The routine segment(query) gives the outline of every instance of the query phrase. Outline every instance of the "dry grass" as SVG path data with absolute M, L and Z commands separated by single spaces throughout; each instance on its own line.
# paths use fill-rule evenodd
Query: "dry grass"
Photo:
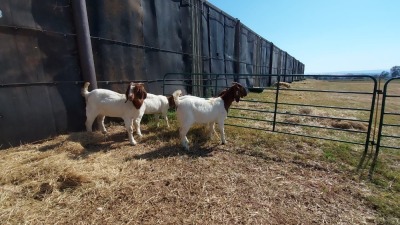
M 206 131 L 201 127 L 195 127 L 188 133 L 192 152 L 184 152 L 180 146 L 176 124 L 172 119 L 170 130 L 161 122 L 161 129 L 157 129 L 152 121 L 142 127 L 143 138 L 138 139 L 138 146 L 130 146 L 123 126 L 113 123 L 108 129 L 109 133 L 106 138 L 98 132 L 94 133 L 81 132 L 58 136 L 39 143 L 24 145 L 0 151 L 0 219 L 3 224 L 216 224 L 373 224 L 381 223 L 394 224 L 400 221 L 395 213 L 383 217 L 379 209 L 392 206 L 379 198 L 389 193 L 399 194 L 392 188 L 397 185 L 389 182 L 375 186 L 359 177 L 354 171 L 353 165 L 346 164 L 347 158 L 359 159 L 360 149 L 308 139 L 232 127 L 226 127 L 228 144 L 222 146 L 215 137 L 210 140 L 204 138 Z M 296 122 L 329 124 L 333 121 L 302 119 Z M 393 158 L 390 169 L 399 171 L 397 158 Z M 317 110 L 298 111 L 304 114 L 325 114 Z M 343 160 L 330 160 L 341 156 Z M 392 181 L 397 182 L 397 174 Z
M 303 162 L 289 156 L 293 150 L 309 154 L 319 154 L 318 150 L 303 143 L 298 143 L 293 147 L 289 140 L 285 140 L 286 144 L 280 144 L 281 140 L 271 143 L 268 139 L 273 137 L 267 134 L 256 134 L 257 148 L 234 144 L 235 140 L 230 138 L 231 142 L 223 146 L 218 145 L 218 140 L 198 140 L 194 144 L 194 151 L 189 153 L 182 151 L 178 144 L 176 128 L 158 131 L 153 128 L 144 127 L 143 132 L 145 136 L 136 147 L 129 146 L 123 126 L 112 126 L 107 141 L 99 134 L 89 135 L 85 133 L 77 133 L 60 136 L 36 145 L 25 145 L 1 151 L 1 190 L 0 219 L 5 223 L 51 224 L 55 223 L 70 224 L 78 223 L 91 224 L 113 223 L 150 224 L 160 223 L 165 224 L 235 224 L 239 223 L 254 224 L 296 224 L 300 221 L 305 224 L 340 223 L 374 223 L 375 213 L 365 202 L 364 198 L 370 194 L 366 186 L 354 180 L 347 173 L 338 171 L 334 166 L 315 161 Z M 202 128 L 197 127 L 191 133 L 191 139 L 205 134 Z M 228 136 L 230 132 L 233 128 L 227 128 Z

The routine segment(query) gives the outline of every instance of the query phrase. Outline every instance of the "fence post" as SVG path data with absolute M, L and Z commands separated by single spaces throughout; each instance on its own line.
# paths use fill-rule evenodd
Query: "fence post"
M 86 6 L 86 0 L 72 0 L 73 16 L 77 34 L 77 39 L 79 55 L 79 60 L 84 81 L 90 81 L 92 90 L 97 88 L 97 82 L 94 64 L 91 41 Z
M 274 49 L 274 45 L 271 41 L 270 52 L 269 67 L 269 75 L 272 75 L 273 69 L 273 61 Z M 271 86 L 272 84 L 272 76 L 269 76 L 268 78 L 268 82 L 267 86 Z
M 365 144 L 365 148 L 363 154 L 357 167 L 357 170 L 359 170 L 362 166 L 364 163 L 366 155 L 368 151 L 370 140 L 371 131 L 372 127 L 372 122 L 374 117 L 373 114 L 375 106 L 375 104 L 380 104 L 378 103 L 380 102 L 375 103 L 376 99 L 377 92 L 378 87 L 377 86 L 377 82 L 375 78 L 373 76 L 372 78 L 374 82 L 374 87 L 372 101 L 371 105 L 369 123 L 367 133 L 366 141 Z M 378 101 L 379 101 L 379 97 L 378 96 Z M 376 117 L 375 120 L 377 119 Z
M 276 124 L 277 108 L 278 107 L 279 93 L 280 76 L 278 73 L 277 82 L 276 92 L 275 101 L 274 109 L 273 120 L 273 130 L 271 131 L 275 132 Z
M 241 74 L 240 67 L 240 51 L 241 45 L 240 47 L 241 33 L 241 24 L 240 20 L 237 19 L 236 21 L 235 30 L 234 49 L 234 73 L 237 74 Z M 235 82 L 239 82 L 238 76 L 237 78 L 235 75 L 234 80 Z

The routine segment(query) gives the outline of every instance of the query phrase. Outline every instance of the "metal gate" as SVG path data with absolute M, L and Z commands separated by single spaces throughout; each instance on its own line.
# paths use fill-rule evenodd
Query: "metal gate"
M 393 108 L 389 108 L 391 100 L 400 100 L 400 91 L 391 89 L 394 83 L 400 81 L 400 78 L 392 78 L 387 81 L 384 86 L 383 91 L 382 105 L 381 105 L 379 125 L 378 135 L 376 148 L 374 158 L 370 170 L 369 176 L 371 177 L 377 162 L 378 155 L 381 148 L 388 149 L 400 149 L 400 123 L 397 121 L 400 121 L 400 109 Z
M 202 97 L 209 97 L 216 96 L 224 89 L 230 85 L 232 81 L 239 82 L 248 88 L 253 94 L 243 99 L 241 104 L 231 107 L 228 118 L 225 125 L 266 131 L 326 140 L 358 145 L 364 148 L 359 163 L 358 168 L 362 167 L 370 145 L 375 141 L 370 141 L 373 122 L 376 99 L 378 91 L 377 79 L 373 76 L 361 75 L 282 75 L 226 74 L 192 74 L 170 73 L 165 75 L 163 88 L 164 94 L 168 94 L 177 89 L 184 89 L 186 93 Z M 330 89 L 326 90 L 315 88 L 284 88 L 277 84 L 284 80 L 300 81 L 305 78 L 319 80 L 337 81 L 341 90 Z M 340 99 L 340 101 L 334 100 L 335 104 L 330 105 L 323 102 L 315 103 L 309 102 L 305 99 L 300 99 L 296 102 L 286 100 L 285 97 L 288 92 L 295 92 L 299 96 L 322 96 L 326 96 Z M 346 85 L 340 86 L 341 82 L 350 80 L 360 83 L 368 89 L 358 91 L 346 90 Z M 269 99 L 257 100 L 257 92 L 267 92 L 271 94 Z M 363 105 L 354 102 L 353 96 L 365 96 Z M 194 84 L 191 79 L 195 77 L 202 77 L 202 82 Z M 322 109 L 329 110 L 329 114 L 317 113 Z M 360 130 L 355 126 L 361 126 Z M 233 124 L 232 119 L 236 120 Z

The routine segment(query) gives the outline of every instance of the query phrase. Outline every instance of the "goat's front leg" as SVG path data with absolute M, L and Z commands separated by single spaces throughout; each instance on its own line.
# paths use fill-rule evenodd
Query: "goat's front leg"
M 155 119 L 156 123 L 157 121 L 157 127 L 159 127 L 159 122 L 160 124 L 159 120 L 160 122 L 159 116 L 160 115 L 156 114 L 154 115 Z
M 166 114 L 162 116 L 164 117 L 168 128 L 170 127 L 168 119 L 168 117 Z
M 88 132 L 92 132 L 92 125 L 94 121 L 95 120 L 97 115 L 93 113 L 92 113 L 87 110 L 86 115 L 87 119 L 85 123 L 86 129 Z
M 189 151 L 189 146 L 188 144 L 189 142 L 186 136 L 186 135 L 188 132 L 190 127 L 189 126 L 187 127 L 182 127 L 179 129 L 182 146 L 186 149 L 185 150 Z
M 140 117 L 136 118 L 133 122 L 133 123 L 135 127 L 136 132 L 139 137 L 142 137 L 142 134 L 140 129 L 141 117 L 139 118 Z
M 99 115 L 97 119 L 98 125 L 103 134 L 106 134 L 107 132 L 106 128 L 105 127 L 104 122 L 105 116 L 103 115 Z
M 132 132 L 133 134 L 132 123 L 132 119 L 130 118 L 125 118 L 124 121 L 125 125 L 128 135 L 129 141 L 131 145 L 136 145 L 137 143 L 134 139 L 133 135 Z
M 209 132 L 209 136 L 210 140 L 212 137 L 213 132 L 217 137 L 218 139 L 219 137 L 219 136 L 215 129 L 215 124 L 214 122 L 210 122 L 209 124 L 208 122 L 209 129 L 208 127 L 209 131 L 208 129 Z

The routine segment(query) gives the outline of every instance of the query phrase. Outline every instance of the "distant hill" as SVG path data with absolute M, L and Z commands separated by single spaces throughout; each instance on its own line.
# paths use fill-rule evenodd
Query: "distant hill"
M 382 71 L 385 71 L 390 72 L 390 70 L 380 69 L 382 70 L 368 70 L 350 71 L 342 71 L 334 72 L 316 73 L 309 73 L 312 74 L 316 74 L 333 75 L 377 75 L 381 74 Z

